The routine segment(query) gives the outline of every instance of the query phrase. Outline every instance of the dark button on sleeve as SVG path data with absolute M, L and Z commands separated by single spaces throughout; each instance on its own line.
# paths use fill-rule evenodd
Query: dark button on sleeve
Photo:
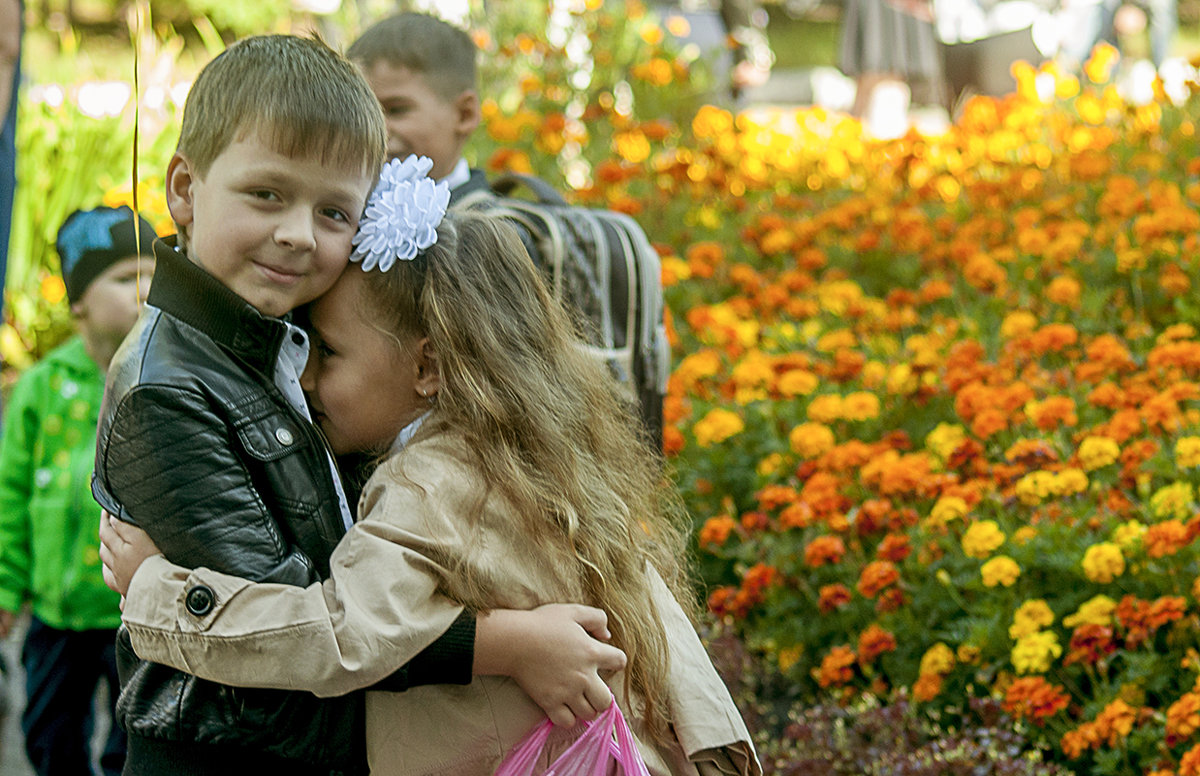
M 213 609 L 215 602 L 215 596 L 212 590 L 208 587 L 204 585 L 198 585 L 188 590 L 185 599 L 185 606 L 188 612 L 197 617 L 201 617 L 207 614 Z

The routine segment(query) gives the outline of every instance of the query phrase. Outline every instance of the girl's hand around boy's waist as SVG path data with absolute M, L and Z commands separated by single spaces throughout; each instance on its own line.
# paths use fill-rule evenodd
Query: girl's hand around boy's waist
M 99 553 L 103 566 L 103 578 L 109 588 L 122 595 L 122 610 L 126 593 L 134 575 L 144 560 L 162 553 L 145 531 L 131 524 L 121 521 L 102 510 L 99 530 L 100 546 Z
M 605 642 L 610 638 L 605 611 L 576 604 L 547 604 L 532 610 L 497 610 L 478 617 L 476 629 L 474 674 L 509 675 L 558 727 L 570 727 L 581 721 L 593 719 L 612 702 L 612 693 L 604 679 L 625 668 L 626 657 L 623 651 Z

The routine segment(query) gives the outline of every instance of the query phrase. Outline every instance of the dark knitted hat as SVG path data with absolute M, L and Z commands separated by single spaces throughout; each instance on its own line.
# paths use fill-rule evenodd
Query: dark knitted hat
M 152 247 L 156 234 L 150 223 L 140 216 L 136 217 L 130 207 L 122 206 L 118 208 L 100 207 L 90 210 L 77 210 L 69 216 L 58 231 L 56 246 L 60 257 L 62 274 L 68 299 L 72 304 L 78 301 L 95 278 L 115 262 L 136 255 L 153 256 Z M 140 245 L 135 240 L 140 237 Z

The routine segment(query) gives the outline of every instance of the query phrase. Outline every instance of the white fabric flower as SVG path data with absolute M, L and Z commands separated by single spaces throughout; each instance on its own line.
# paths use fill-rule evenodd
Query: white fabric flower
M 388 271 L 397 259 L 412 260 L 421 252 L 437 242 L 437 229 L 448 207 L 450 191 L 446 182 L 436 182 L 426 176 L 433 164 L 429 158 L 411 155 L 403 160 L 392 160 L 385 165 L 377 185 L 369 198 L 357 232 L 352 241 L 354 248 L 350 257 L 351 261 L 361 262 L 362 269 L 367 272 L 377 266 L 382 271 Z

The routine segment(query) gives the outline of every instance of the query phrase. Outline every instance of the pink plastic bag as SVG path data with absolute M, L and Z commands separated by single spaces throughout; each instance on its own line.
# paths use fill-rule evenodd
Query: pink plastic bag
M 546 770 L 542 776 L 605 776 L 610 763 L 618 764 L 624 776 L 650 776 L 637 748 L 631 732 L 615 700 L 595 720 L 585 723 L 587 729 Z M 536 725 L 509 753 L 496 771 L 494 776 L 530 776 L 555 725 L 548 719 Z

